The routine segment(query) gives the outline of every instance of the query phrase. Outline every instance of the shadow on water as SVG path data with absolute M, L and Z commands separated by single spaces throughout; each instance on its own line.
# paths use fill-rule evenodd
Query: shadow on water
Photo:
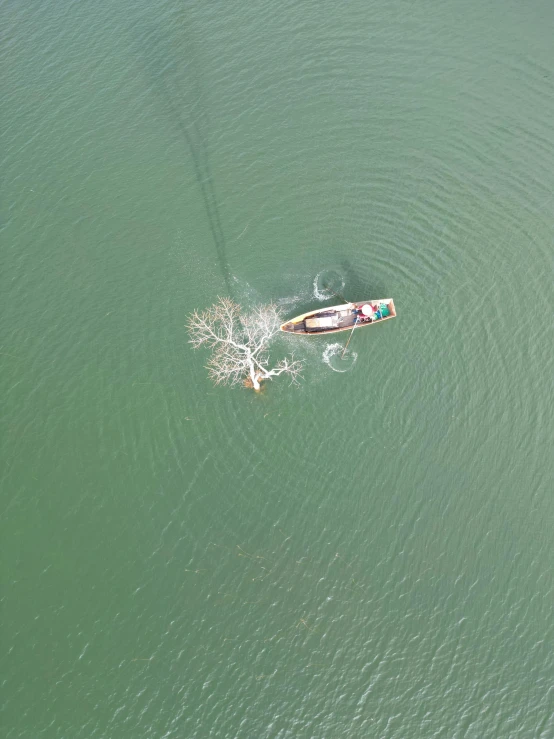
M 315 276 L 313 284 L 313 296 L 322 302 L 336 302 L 340 300 L 344 302 L 351 300 L 373 299 L 389 297 L 386 288 L 382 283 L 375 280 L 368 280 L 349 259 L 343 258 L 338 265 L 324 268 Z
M 198 59 L 189 24 L 182 16 L 174 19 L 171 31 L 150 23 L 134 30 L 133 38 L 136 54 L 153 90 L 162 102 L 165 112 L 181 133 L 192 162 L 195 176 L 200 188 L 210 230 L 215 245 L 217 256 L 228 294 L 232 296 L 231 274 L 226 252 L 226 244 L 209 159 L 207 141 L 208 117 L 198 70 Z M 177 32 L 180 36 L 180 41 L 176 37 Z
M 387 293 L 387 289 L 381 282 L 374 280 L 369 281 L 363 278 L 360 273 L 355 267 L 349 259 L 343 259 L 340 263 L 345 282 L 345 289 L 352 300 L 371 299 L 385 298 L 390 297 Z

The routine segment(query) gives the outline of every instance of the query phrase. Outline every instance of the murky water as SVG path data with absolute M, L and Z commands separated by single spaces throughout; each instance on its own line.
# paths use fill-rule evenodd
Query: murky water
M 204 2 L 3 3 L 2 90 L 2 419 L 2 723 L 5 737 L 155 737 L 465 737 L 553 737 L 553 407 L 554 53 L 551 3 L 400 2 L 204 4 Z M 205 353 L 191 351 L 184 326 L 187 314 L 229 294 L 246 306 L 272 299 L 288 318 L 323 302 L 327 289 L 353 299 L 394 297 L 399 318 L 357 333 L 342 360 L 334 338 L 281 336 L 272 348 L 276 357 L 292 350 L 305 365 L 299 389 L 277 380 L 260 394 L 209 386 Z

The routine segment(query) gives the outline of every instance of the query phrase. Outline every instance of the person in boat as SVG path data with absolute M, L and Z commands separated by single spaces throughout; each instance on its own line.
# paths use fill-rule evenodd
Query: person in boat
M 357 311 L 357 319 L 361 322 L 372 322 L 375 318 L 375 312 L 373 306 L 369 304 L 363 304 Z

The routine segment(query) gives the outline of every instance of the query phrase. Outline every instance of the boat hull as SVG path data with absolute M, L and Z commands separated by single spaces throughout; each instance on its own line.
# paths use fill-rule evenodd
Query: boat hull
M 394 302 L 392 298 L 361 301 L 310 311 L 281 324 L 280 330 L 286 333 L 311 336 L 331 334 L 377 324 L 395 317 L 396 313 Z M 362 307 L 368 305 L 377 310 L 369 316 L 362 314 Z

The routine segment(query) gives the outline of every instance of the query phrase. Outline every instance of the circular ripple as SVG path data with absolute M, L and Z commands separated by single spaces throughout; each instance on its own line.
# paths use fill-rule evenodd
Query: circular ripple
M 324 362 L 335 372 L 346 372 L 352 369 L 357 359 L 358 354 L 348 349 L 343 353 L 344 349 L 344 345 L 338 342 L 328 345 L 325 349 L 322 356 Z
M 340 298 L 345 286 L 345 277 L 338 268 L 329 268 L 318 273 L 315 277 L 313 283 L 313 294 L 315 298 L 321 301 L 327 300 L 335 296 Z

